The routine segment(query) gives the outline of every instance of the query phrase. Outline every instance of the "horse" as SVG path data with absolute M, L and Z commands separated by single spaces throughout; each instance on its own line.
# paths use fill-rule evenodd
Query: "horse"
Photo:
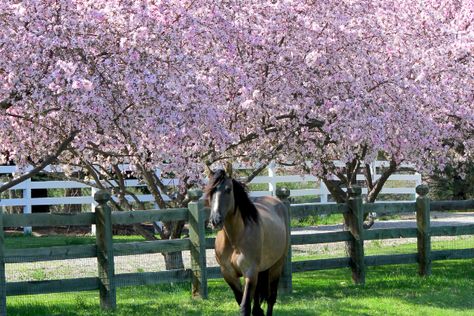
M 265 315 L 260 305 L 263 301 L 267 301 L 267 315 L 271 316 L 276 300 L 279 280 L 282 273 L 289 245 L 289 216 L 287 208 L 281 201 L 273 197 L 268 196 L 250 200 L 245 185 L 227 176 L 224 170 L 219 170 L 213 173 L 212 178 L 206 188 L 206 201 L 211 210 L 210 215 L 210 227 L 218 230 L 215 242 L 215 254 L 223 276 L 225 280 L 232 290 L 236 300 L 240 307 L 240 314 L 247 316 L 252 310 L 252 315 Z M 241 283 L 241 276 L 244 280 L 244 287 Z M 251 307 L 253 297 L 253 310 Z

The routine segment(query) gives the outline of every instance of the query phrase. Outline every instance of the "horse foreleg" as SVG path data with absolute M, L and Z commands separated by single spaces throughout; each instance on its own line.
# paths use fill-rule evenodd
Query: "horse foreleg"
M 241 284 L 240 279 L 235 273 L 230 273 L 221 269 L 221 271 L 226 282 L 229 285 L 233 292 L 236 300 L 239 305 L 241 304 L 242 300 L 243 293 Z
M 276 277 L 278 278 L 272 280 L 270 284 L 270 291 L 269 296 L 267 302 L 267 316 L 272 316 L 273 312 L 273 308 L 276 302 L 277 296 L 278 287 L 279 281 L 279 277 Z
M 269 274 L 269 270 L 264 270 L 266 271 L 259 272 L 257 282 L 256 290 L 255 290 L 253 306 L 252 311 L 252 315 L 255 316 L 263 316 L 265 315 L 260 305 L 261 303 L 262 302 L 268 299 L 269 285 L 269 280 L 268 278 Z
M 252 315 L 255 316 L 264 316 L 264 313 L 261 307 L 260 308 L 261 300 L 261 299 L 258 287 L 258 285 L 256 290 L 255 290 L 253 306 L 252 311 Z
M 254 275 L 248 276 L 245 277 L 245 282 L 244 291 L 241 304 L 240 307 L 240 311 L 242 316 L 250 316 L 251 310 L 251 305 L 252 297 L 254 296 L 258 278 L 258 274 L 256 272 Z
M 272 316 L 273 312 L 273 308 L 276 302 L 278 291 L 279 281 L 283 268 L 285 260 L 284 256 L 279 262 L 270 269 L 269 276 L 269 290 L 267 302 L 267 316 Z

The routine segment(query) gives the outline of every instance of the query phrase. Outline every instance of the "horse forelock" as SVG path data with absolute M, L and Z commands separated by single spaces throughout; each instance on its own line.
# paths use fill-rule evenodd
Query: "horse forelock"
M 205 193 L 207 198 L 211 198 L 210 197 L 214 192 L 219 184 L 220 184 L 225 180 L 226 176 L 226 174 L 224 170 L 219 169 L 215 172 L 214 173 L 208 184 L 205 189 Z

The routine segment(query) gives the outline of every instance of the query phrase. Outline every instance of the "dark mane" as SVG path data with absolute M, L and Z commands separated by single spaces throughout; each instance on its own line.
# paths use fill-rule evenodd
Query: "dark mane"
M 258 212 L 255 206 L 248 196 L 247 189 L 244 184 L 236 180 L 232 179 L 234 195 L 235 203 L 236 207 L 238 207 L 245 225 L 249 224 L 252 221 L 257 224 L 259 223 L 259 219 Z
M 255 206 L 249 198 L 246 186 L 242 183 L 232 178 L 234 199 L 236 208 L 238 207 L 240 211 L 242 219 L 245 225 L 249 224 L 251 221 L 258 224 L 259 220 L 258 212 Z M 215 172 L 209 182 L 205 189 L 206 201 L 209 205 L 210 203 L 209 199 L 215 191 L 218 185 L 222 183 L 226 179 L 226 175 L 225 171 L 220 169 Z

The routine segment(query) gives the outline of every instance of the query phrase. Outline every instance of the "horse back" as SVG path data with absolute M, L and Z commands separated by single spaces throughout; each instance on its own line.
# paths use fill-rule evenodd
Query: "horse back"
M 254 203 L 258 211 L 260 216 L 266 217 L 270 216 L 277 221 L 282 221 L 278 224 L 284 224 L 286 231 L 289 226 L 289 216 L 287 207 L 279 199 L 269 196 L 263 196 L 265 197 L 260 197 L 253 199 L 253 203 Z

